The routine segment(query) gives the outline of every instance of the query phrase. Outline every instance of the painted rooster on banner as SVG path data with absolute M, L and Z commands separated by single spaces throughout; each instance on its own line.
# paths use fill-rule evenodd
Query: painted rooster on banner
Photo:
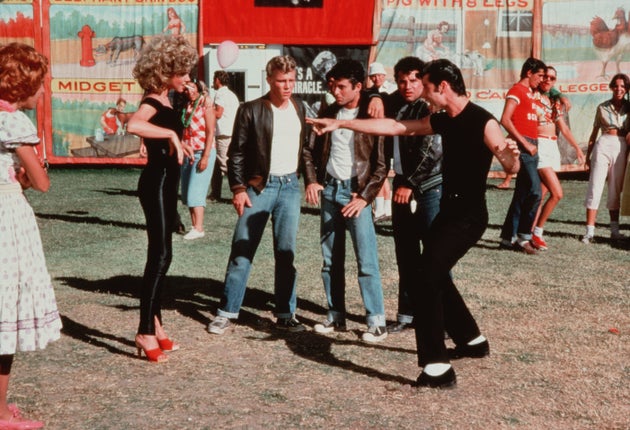
M 617 73 L 620 73 L 620 63 L 624 54 L 630 52 L 630 29 L 628 25 L 628 20 L 626 20 L 624 8 L 619 7 L 612 18 L 618 23 L 610 30 L 606 23 L 601 17 L 597 16 L 593 18 L 590 24 L 590 33 L 591 33 L 595 50 L 602 62 L 602 66 L 601 77 L 607 78 L 606 68 L 609 61 L 615 61 L 617 66 Z

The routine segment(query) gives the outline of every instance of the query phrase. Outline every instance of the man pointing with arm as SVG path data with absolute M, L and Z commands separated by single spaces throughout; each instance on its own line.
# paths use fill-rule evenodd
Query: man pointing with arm
M 485 197 L 486 179 L 494 154 L 508 173 L 517 172 L 520 166 L 518 148 L 512 140 L 505 140 L 497 120 L 487 111 L 468 100 L 461 72 L 451 61 L 440 59 L 426 64 L 421 73 L 424 88 L 422 97 L 441 111 L 419 120 L 397 121 L 390 119 L 353 120 L 309 119 L 318 133 L 327 132 L 341 127 L 364 133 L 383 135 L 420 135 L 441 134 L 443 139 L 443 196 L 439 213 L 432 224 L 427 235 L 419 275 L 424 279 L 411 293 L 415 309 L 418 364 L 424 369 L 417 380 L 417 386 L 445 388 L 456 385 L 456 375 L 450 363 L 451 358 L 471 357 L 480 358 L 489 354 L 489 346 L 449 275 L 451 269 L 481 237 L 487 226 L 488 215 Z M 455 350 L 448 351 L 444 342 L 444 330 L 456 344 Z

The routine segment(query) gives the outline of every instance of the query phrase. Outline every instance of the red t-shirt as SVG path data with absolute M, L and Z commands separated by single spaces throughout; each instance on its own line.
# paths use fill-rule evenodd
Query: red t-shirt
M 517 83 L 507 92 L 507 98 L 516 101 L 517 105 L 514 111 L 511 119 L 515 127 L 522 135 L 531 139 L 536 139 L 538 133 L 537 130 L 538 125 L 536 95 L 529 87 Z

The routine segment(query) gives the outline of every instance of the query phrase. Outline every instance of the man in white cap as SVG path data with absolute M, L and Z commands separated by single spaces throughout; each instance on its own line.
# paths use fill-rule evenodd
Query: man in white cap
M 378 92 L 390 94 L 397 90 L 397 86 L 393 83 L 386 80 L 386 72 L 384 66 L 380 63 L 374 62 L 369 65 L 368 74 L 369 79 L 372 81 L 374 88 L 378 90 Z

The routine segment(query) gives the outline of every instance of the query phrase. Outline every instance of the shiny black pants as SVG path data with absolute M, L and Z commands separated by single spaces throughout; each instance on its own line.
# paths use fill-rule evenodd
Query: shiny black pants
M 146 219 L 148 242 L 147 259 L 144 271 L 140 295 L 140 318 L 138 334 L 155 335 L 155 316 L 161 323 L 161 297 L 166 275 L 172 259 L 172 232 L 177 212 L 177 197 L 180 172 L 178 164 L 161 166 L 147 166 L 140 177 L 138 187 L 139 197 Z
M 415 308 L 416 336 L 419 367 L 432 363 L 449 363 L 449 357 L 444 341 L 444 332 L 447 332 L 456 345 L 463 345 L 481 334 L 475 320 L 453 282 L 450 272 L 455 265 L 481 237 L 487 225 L 488 219 L 485 202 L 469 202 L 450 201 L 446 195 L 442 200 L 440 212 L 434 220 L 424 241 L 424 248 L 418 277 L 422 280 L 411 293 Z

